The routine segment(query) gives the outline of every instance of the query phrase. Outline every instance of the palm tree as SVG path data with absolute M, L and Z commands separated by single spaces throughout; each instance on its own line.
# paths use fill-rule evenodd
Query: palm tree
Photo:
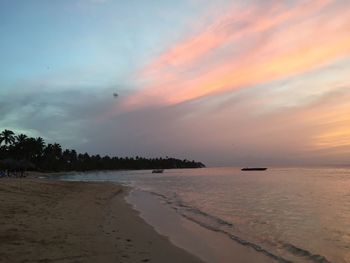
M 57 171 L 61 170 L 60 169 L 62 153 L 62 148 L 60 144 L 55 143 L 53 144 L 49 144 L 44 148 L 43 155 L 43 159 L 44 167 L 49 170 Z
M 43 161 L 43 157 L 45 146 L 45 142 L 43 138 L 40 137 L 36 138 L 30 138 L 29 142 L 26 143 L 31 145 L 30 147 L 33 149 L 32 154 L 32 160 L 30 161 L 34 162 L 35 165 L 39 167 L 41 162 Z
M 27 156 L 25 151 L 27 147 L 26 146 L 30 138 L 28 140 L 28 137 L 24 134 L 19 134 L 21 135 L 14 136 L 14 143 L 7 147 L 8 149 L 8 155 L 9 155 L 13 158 L 18 159 L 22 159 L 26 157 Z
M 39 137 L 35 139 L 36 141 L 36 143 L 39 150 L 40 148 L 42 152 L 45 147 L 45 142 L 43 138 Z
M 0 146 L 4 141 L 5 146 L 13 144 L 15 141 L 15 136 L 14 132 L 6 129 L 1 133 L 0 134 Z
M 15 139 L 17 143 L 18 144 L 23 145 L 26 141 L 28 138 L 28 136 L 24 134 L 20 134 L 16 136 L 15 135 Z
M 56 143 L 55 143 L 52 145 L 52 149 L 55 157 L 58 161 L 62 156 L 62 148 L 60 144 Z
M 27 143 L 30 139 L 24 134 L 21 134 L 14 137 L 15 139 L 15 143 L 12 145 L 13 151 L 17 157 L 19 157 L 23 158 L 24 152 L 25 147 Z
M 0 160 L 6 158 L 7 154 L 7 148 L 5 146 L 1 145 L 0 146 Z

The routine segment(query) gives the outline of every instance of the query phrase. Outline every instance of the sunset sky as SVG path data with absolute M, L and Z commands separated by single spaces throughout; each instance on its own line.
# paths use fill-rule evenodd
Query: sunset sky
M 0 0 L 0 129 L 5 128 L 59 142 L 64 146 L 84 152 L 128 156 L 171 156 L 202 161 L 208 165 L 311 165 L 350 164 L 350 2 L 346 0 L 235 0 L 161 0 L 157 1 L 139 0 L 62 0 L 58 1 L 36 0 Z M 113 97 L 114 91 L 119 94 L 118 98 Z

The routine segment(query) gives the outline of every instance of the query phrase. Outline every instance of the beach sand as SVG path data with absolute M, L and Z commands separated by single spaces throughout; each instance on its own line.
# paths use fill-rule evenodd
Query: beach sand
M 0 179 L 0 262 L 12 263 L 21 262 L 103 262 L 192 262 L 202 262 L 197 258 L 175 246 L 165 237 L 160 235 L 139 216 L 124 199 L 126 189 L 115 184 L 107 183 L 68 182 L 34 179 Z

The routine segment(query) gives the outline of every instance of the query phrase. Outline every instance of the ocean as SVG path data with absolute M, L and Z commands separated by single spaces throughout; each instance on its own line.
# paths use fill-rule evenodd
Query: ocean
M 238 168 L 231 168 L 173 169 L 165 170 L 163 174 L 152 174 L 150 170 L 134 171 L 119 171 L 76 173 L 70 173 L 63 176 L 63 180 L 111 181 L 130 186 L 136 191 L 146 192 L 180 216 L 202 227 L 228 237 L 232 242 L 249 248 L 263 254 L 277 262 L 350 262 L 350 169 L 332 168 L 273 168 L 262 172 L 255 171 L 243 172 Z

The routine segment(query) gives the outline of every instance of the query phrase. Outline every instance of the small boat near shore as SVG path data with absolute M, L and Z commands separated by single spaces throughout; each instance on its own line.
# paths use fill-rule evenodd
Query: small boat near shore
M 155 169 L 151 171 L 153 172 L 151 173 L 163 173 L 164 169 Z
M 241 171 L 263 171 L 267 170 L 267 168 L 261 167 L 254 167 L 248 168 L 250 167 L 244 167 L 246 168 L 242 168 Z

